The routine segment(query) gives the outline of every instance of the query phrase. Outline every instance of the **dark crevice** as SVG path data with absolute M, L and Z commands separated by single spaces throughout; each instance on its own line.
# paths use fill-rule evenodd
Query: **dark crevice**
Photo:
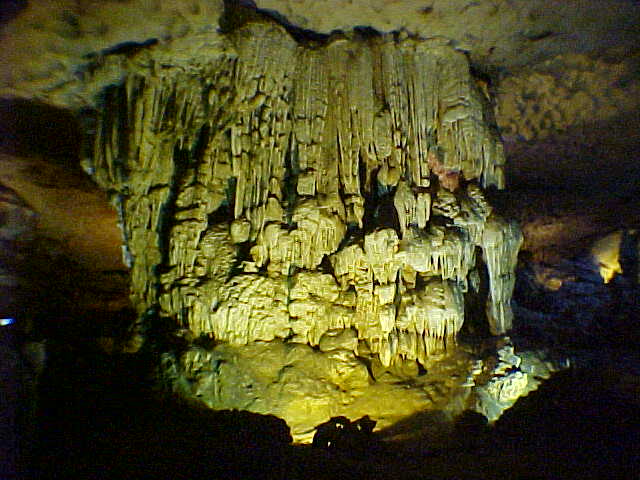
M 3 0 L 0 6 L 0 25 L 2 25 L 10 22 L 18 16 L 23 10 L 27 8 L 28 4 L 28 0 Z
M 558 35 L 552 31 L 548 30 L 547 30 L 537 33 L 527 33 L 525 34 L 525 38 L 530 41 L 535 42 L 542 40 L 547 39 L 556 35 Z
M 476 246 L 476 262 L 475 269 L 479 278 L 478 290 L 474 291 L 471 285 L 469 285 L 469 290 L 465 295 L 465 320 L 459 335 L 459 339 L 472 343 L 477 339 L 487 338 L 491 335 L 485 310 L 489 294 L 489 276 L 487 268 L 482 258 L 482 249 Z
M 141 42 L 128 41 L 117 44 L 102 50 L 98 53 L 90 53 L 84 56 L 85 58 L 90 59 L 112 55 L 119 55 L 132 56 L 138 53 L 142 50 L 151 46 L 158 44 L 158 38 L 151 38 Z
M 0 152 L 11 155 L 26 157 L 41 157 L 65 166 L 78 163 L 82 135 L 77 117 L 70 111 L 39 102 L 20 98 L 0 98 Z
M 321 263 L 318 267 L 318 269 L 321 273 L 326 274 L 334 275 L 333 268 L 333 267 L 330 260 L 328 255 L 325 255 L 322 259 Z
M 227 185 L 225 189 L 225 200 L 223 205 L 229 207 L 229 219 L 233 218 L 233 214 L 232 207 L 235 203 L 236 188 L 237 182 L 237 177 L 232 176 L 227 179 Z
M 161 260 L 160 265 L 166 266 L 168 264 L 170 245 L 170 231 L 174 224 L 175 215 L 178 209 L 176 204 L 179 193 L 186 177 L 189 173 L 189 167 L 191 160 L 191 152 L 176 145 L 174 149 L 173 160 L 174 170 L 169 187 L 169 193 L 166 200 L 161 208 L 157 228 L 159 249 L 161 256 Z
M 381 194 L 381 190 L 378 188 L 378 184 L 376 181 L 374 188 L 365 188 L 368 178 L 372 178 L 377 175 L 377 171 L 371 173 L 371 177 L 368 177 L 366 166 L 363 161 L 360 161 L 358 174 L 360 183 L 361 195 L 364 200 L 364 212 L 362 221 L 363 225 L 362 230 L 364 234 L 368 233 L 376 229 L 379 225 L 376 224 L 377 220 L 376 217 L 380 202 L 380 198 L 386 197 L 386 192 Z
M 322 43 L 326 43 L 330 36 L 296 26 L 289 21 L 286 16 L 274 10 L 257 8 L 254 2 L 249 0 L 224 0 L 224 12 L 219 21 L 220 31 L 224 33 L 232 32 L 253 21 L 271 21 L 280 25 L 297 41 L 301 43 L 307 43 L 311 42 Z
M 289 139 L 289 144 L 284 159 L 284 164 L 285 172 L 283 182 L 283 195 L 286 207 L 285 220 L 288 225 L 292 225 L 292 217 L 296 205 L 297 193 L 297 183 L 300 172 L 298 161 L 298 154 L 297 147 L 292 134 Z
M 235 260 L 229 271 L 227 276 L 227 280 L 230 280 L 234 277 L 243 273 L 244 273 L 243 262 L 248 261 L 252 259 L 250 252 L 255 243 L 248 241 L 236 245 L 236 255 Z
M 348 36 L 365 41 L 379 38 L 385 34 L 368 25 L 356 25 L 349 33 L 339 29 L 334 30 L 329 33 L 322 33 L 295 25 L 284 15 L 276 10 L 259 8 L 250 0 L 224 0 L 225 10 L 220 19 L 219 25 L 221 33 L 229 33 L 241 28 L 245 25 L 252 22 L 273 22 L 283 27 L 296 42 L 312 47 L 325 45 L 337 38 Z M 401 35 L 410 33 L 405 31 L 394 31 L 390 33 L 397 40 Z M 416 34 L 408 34 L 413 37 L 418 38 Z
M 395 188 L 394 190 L 379 196 L 373 197 L 368 207 L 367 202 L 365 197 L 365 215 L 367 215 L 367 211 L 371 212 L 368 216 L 364 229 L 365 234 L 381 229 L 387 228 L 391 228 L 400 233 L 400 224 L 397 211 L 394 204 Z
M 198 163 L 205 157 L 206 151 L 211 139 L 211 130 L 208 124 L 206 122 L 199 131 L 192 149 L 191 158 L 191 163 Z
M 175 88 L 174 88 L 163 106 L 163 115 L 160 121 L 160 130 L 170 129 L 171 126 L 167 123 L 172 121 L 176 118 L 177 106 L 177 96 Z
M 226 202 L 214 211 L 208 215 L 208 227 L 210 228 L 216 225 L 223 223 L 230 223 L 233 219 L 233 214 L 228 202 Z

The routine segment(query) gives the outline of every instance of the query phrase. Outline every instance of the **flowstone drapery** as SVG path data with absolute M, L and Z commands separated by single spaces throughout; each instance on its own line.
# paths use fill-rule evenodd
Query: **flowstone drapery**
M 131 266 L 131 294 L 140 314 L 153 310 L 193 333 L 237 345 L 278 339 L 315 346 L 337 338 L 346 338 L 344 347 L 362 355 L 377 355 L 384 366 L 401 356 L 425 364 L 429 356 L 453 340 L 463 324 L 466 295 L 480 295 L 479 248 L 488 270 L 487 316 L 494 334 L 511 328 L 510 302 L 517 251 L 522 240 L 518 228 L 493 214 L 481 188 L 504 186 L 502 147 L 487 118 L 486 101 L 471 77 L 465 56 L 437 40 L 419 40 L 400 35 L 341 34 L 318 42 L 297 43 L 282 26 L 266 21 L 251 23 L 223 36 L 194 38 L 188 55 L 152 47 L 127 60 L 128 72 L 122 83 L 107 89 L 95 133 L 94 155 L 87 167 L 101 186 L 110 191 L 121 215 L 126 254 Z

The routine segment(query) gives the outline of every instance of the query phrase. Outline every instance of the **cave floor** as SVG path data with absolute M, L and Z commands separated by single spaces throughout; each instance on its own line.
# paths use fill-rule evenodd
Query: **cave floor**
M 32 439 L 35 446 L 21 451 L 27 479 L 82 478 L 90 479 L 163 478 L 179 479 L 218 478 L 337 479 L 341 478 L 502 479 L 638 478 L 639 466 L 640 423 L 638 419 L 640 376 L 640 358 L 636 350 L 619 348 L 598 352 L 599 369 L 591 363 L 558 373 L 508 411 L 492 428 L 472 422 L 455 424 L 450 435 L 436 443 L 429 439 L 411 438 L 401 442 L 384 441 L 385 431 L 374 433 L 367 443 L 338 451 L 291 445 L 286 425 L 280 419 L 243 412 L 213 412 L 190 407 L 170 398 L 159 399 L 149 380 L 150 362 L 142 355 L 108 356 L 98 351 L 74 351 L 65 346 L 52 354 L 40 383 L 40 403 Z M 419 416 L 407 423 L 430 421 Z

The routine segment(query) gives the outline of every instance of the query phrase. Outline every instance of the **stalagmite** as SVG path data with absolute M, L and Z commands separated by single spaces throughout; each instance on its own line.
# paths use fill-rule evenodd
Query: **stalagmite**
M 129 59 L 131 70 L 122 84 L 108 88 L 94 140 L 94 155 L 89 168 L 97 182 L 111 193 L 122 214 L 122 227 L 132 266 L 131 295 L 141 315 L 152 310 L 199 335 L 238 345 L 278 339 L 318 346 L 325 352 L 344 349 L 375 354 L 386 367 L 402 357 L 426 364 L 430 355 L 447 347 L 463 324 L 469 274 L 476 268 L 476 247 L 482 247 L 490 278 L 488 314 L 493 332 L 505 332 L 511 324 L 510 301 L 516 257 L 521 238 L 516 226 L 498 219 L 485 199 L 480 186 L 503 186 L 504 155 L 498 138 L 485 120 L 485 103 L 471 76 L 465 56 L 437 40 L 420 40 L 401 35 L 362 36 L 356 33 L 335 35 L 325 41 L 298 43 L 281 26 L 267 20 L 243 26 L 213 41 L 206 56 L 170 64 L 165 49 Z

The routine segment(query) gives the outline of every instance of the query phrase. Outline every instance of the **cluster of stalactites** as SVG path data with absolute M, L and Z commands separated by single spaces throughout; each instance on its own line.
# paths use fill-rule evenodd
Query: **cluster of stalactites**
M 509 327 L 510 268 L 500 256 L 512 257 L 517 241 L 505 226 L 485 232 L 485 224 L 491 212 L 476 184 L 503 186 L 503 157 L 500 143 L 485 121 L 484 101 L 471 78 L 465 56 L 438 42 L 386 37 L 374 39 L 336 38 L 322 46 L 300 46 L 276 24 L 258 22 L 228 35 L 216 57 L 194 58 L 188 68 L 154 63 L 153 58 L 104 95 L 107 107 L 99 120 L 91 169 L 98 183 L 112 192 L 120 212 L 126 251 L 132 267 L 132 296 L 141 313 L 153 307 L 197 333 L 237 343 L 283 337 L 316 344 L 329 329 L 351 329 L 386 361 L 399 352 L 417 359 L 433 350 L 434 341 L 454 336 L 463 322 L 462 294 L 467 290 L 467 275 L 475 265 L 475 246 L 484 245 L 492 281 L 491 311 L 498 331 Z M 365 202 L 379 191 L 391 192 L 401 231 L 383 227 L 364 236 Z M 328 268 L 335 283 L 324 293 L 309 293 L 310 301 L 295 296 L 299 275 L 325 275 Z M 433 215 L 449 219 L 438 226 L 429 222 Z M 499 243 L 500 234 L 507 240 L 506 246 Z

